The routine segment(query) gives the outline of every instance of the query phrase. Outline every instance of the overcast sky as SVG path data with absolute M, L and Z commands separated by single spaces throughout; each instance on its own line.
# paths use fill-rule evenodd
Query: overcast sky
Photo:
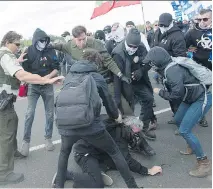
M 105 15 L 96 18 L 92 20 L 90 20 L 95 4 L 95 1 L 0 1 L 0 19 L 1 17 L 0 26 L 0 40 L 7 31 L 14 30 L 21 34 L 26 38 L 32 37 L 34 31 L 38 27 L 42 29 L 49 34 L 57 35 L 61 35 L 65 30 L 71 31 L 74 26 L 79 25 L 83 25 L 87 27 L 87 29 L 93 32 L 99 29 L 103 29 L 104 26 L 113 24 L 115 22 L 119 22 L 124 25 L 126 21 L 132 20 L 137 24 L 142 24 L 143 22 L 141 9 L 141 5 L 137 5 L 126 7 L 117 8 L 113 10 Z M 144 12 L 145 16 L 145 20 L 153 22 L 158 19 L 159 15 L 164 12 L 168 12 L 174 15 L 170 1 L 143 1 Z

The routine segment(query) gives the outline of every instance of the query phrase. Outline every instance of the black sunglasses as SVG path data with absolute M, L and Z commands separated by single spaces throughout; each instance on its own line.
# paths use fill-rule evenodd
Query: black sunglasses
M 206 22 L 210 19 L 208 18 L 203 18 L 201 19 L 195 19 L 199 22 L 201 22 L 203 20 L 205 22 Z
M 44 39 L 38 40 L 42 43 L 46 41 L 45 39 Z
M 163 24 L 159 24 L 159 27 L 169 27 Z
M 18 48 L 20 45 L 20 43 L 14 43 Z
M 138 48 L 138 46 L 128 45 L 128 47 L 133 48 Z

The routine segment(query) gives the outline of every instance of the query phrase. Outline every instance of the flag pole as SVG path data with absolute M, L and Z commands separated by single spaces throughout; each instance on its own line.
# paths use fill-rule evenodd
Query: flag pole
M 144 31 L 146 36 L 146 25 L 144 13 L 143 9 L 143 5 L 142 1 L 140 1 L 142 13 L 143 20 L 144 24 L 144 28 L 145 30 Z

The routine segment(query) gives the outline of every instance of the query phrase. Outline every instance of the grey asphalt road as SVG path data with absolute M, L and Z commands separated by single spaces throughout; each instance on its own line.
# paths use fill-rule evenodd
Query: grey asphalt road
M 159 127 L 156 131 L 157 139 L 156 141 L 149 141 L 149 144 L 153 147 L 156 152 L 155 156 L 150 158 L 137 154 L 133 154 L 133 157 L 147 167 L 151 167 L 154 165 L 163 165 L 163 175 L 142 177 L 141 175 L 135 174 L 134 175 L 139 186 L 143 186 L 145 188 L 212 188 L 212 175 L 205 178 L 193 178 L 188 175 L 189 170 L 195 167 L 195 156 L 181 156 L 178 150 L 185 149 L 186 144 L 182 137 L 174 135 L 175 125 L 168 125 L 167 122 L 172 116 L 171 110 L 157 115 Z M 56 171 L 58 157 L 60 148 L 60 144 L 56 144 L 56 149 L 52 152 L 48 152 L 43 148 L 31 152 L 28 158 L 15 161 L 15 171 L 24 173 L 25 179 L 22 183 L 14 185 L 0 186 L 0 187 L 13 188 L 48 188 L 51 186 L 51 182 L 53 175 Z M 32 136 L 31 147 L 38 146 L 44 143 L 44 137 L 45 114 L 42 100 L 40 99 L 38 103 L 32 130 Z M 204 149 L 204 150 L 210 159 L 212 158 L 212 126 L 211 111 L 207 115 L 207 120 L 209 124 L 209 128 L 203 128 L 198 126 L 194 129 L 194 133 L 198 136 Z M 22 99 L 17 101 L 16 105 L 15 105 L 19 119 L 19 127 L 17 136 L 19 147 L 20 147 L 23 135 L 24 123 L 24 119 L 27 106 L 27 99 Z M 111 171 L 107 173 L 113 178 L 114 182 L 112 188 L 118 188 L 126 187 L 124 182 L 120 175 L 117 171 Z M 169 103 L 157 96 L 155 96 L 157 107 L 153 110 L 158 111 L 164 109 L 169 108 Z M 59 140 L 60 137 L 55 126 L 54 125 L 53 141 Z M 69 169 L 76 170 L 78 169 L 72 159 L 70 157 L 69 165 Z M 71 182 L 67 182 L 65 187 L 71 188 L 73 183 Z M 139 106 L 136 107 L 136 115 L 139 115 Z M 153 81 L 153 87 L 161 87 L 161 85 L 156 85 Z

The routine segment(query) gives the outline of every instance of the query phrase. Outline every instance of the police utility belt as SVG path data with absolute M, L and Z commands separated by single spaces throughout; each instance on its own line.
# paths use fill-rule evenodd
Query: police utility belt
M 4 111 L 5 110 L 13 107 L 13 103 L 17 101 L 16 100 L 17 96 L 13 94 L 7 94 L 6 90 L 3 90 L 0 94 L 0 111 Z

